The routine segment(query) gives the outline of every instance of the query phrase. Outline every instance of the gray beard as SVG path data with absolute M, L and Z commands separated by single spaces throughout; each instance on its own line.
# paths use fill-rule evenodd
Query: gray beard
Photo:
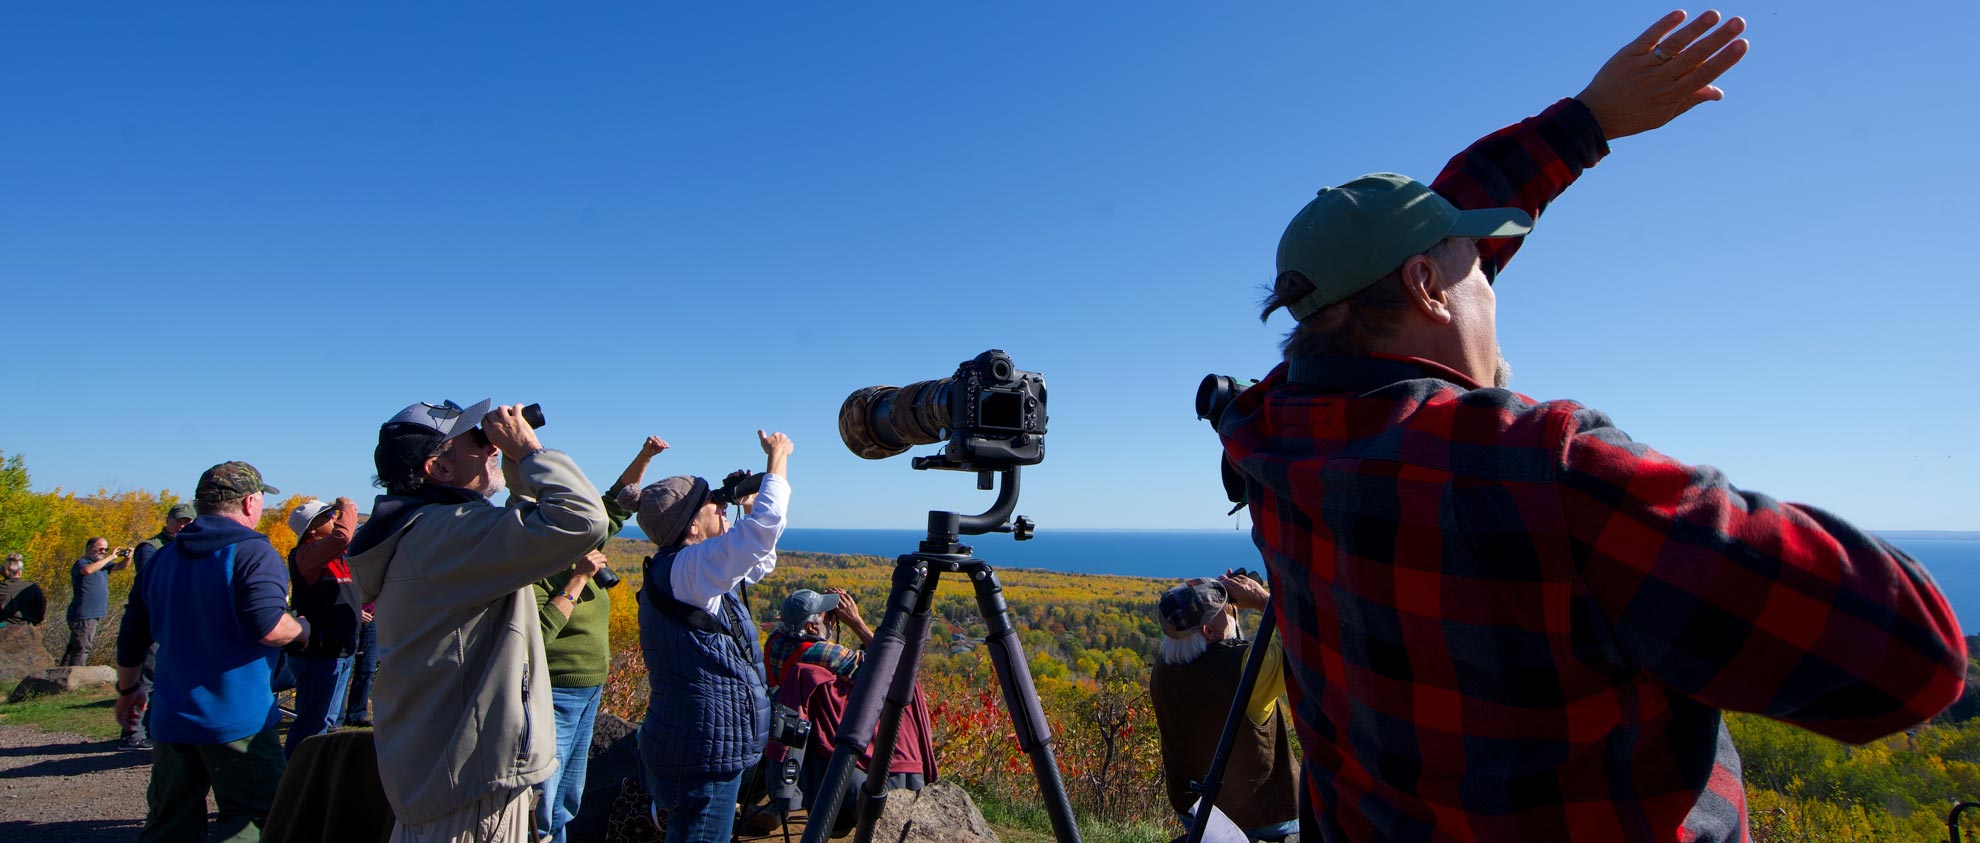
M 488 461 L 486 470 L 488 478 L 487 485 L 483 493 L 485 497 L 492 499 L 506 490 L 506 478 L 500 467 L 500 456 L 496 455 Z
M 1494 386 L 1503 389 L 1509 388 L 1513 378 L 1513 370 L 1506 358 L 1502 354 L 1497 360 L 1494 376 Z

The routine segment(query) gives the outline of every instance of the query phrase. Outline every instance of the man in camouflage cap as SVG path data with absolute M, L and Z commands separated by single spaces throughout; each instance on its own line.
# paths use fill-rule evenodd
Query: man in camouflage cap
M 308 623 L 287 613 L 287 566 L 264 535 L 255 531 L 269 493 L 276 493 L 247 462 L 226 462 L 202 473 L 194 495 L 195 517 L 140 568 L 122 622 L 118 644 L 118 718 L 129 728 L 149 709 L 153 756 L 144 839 L 201 839 L 207 836 L 206 798 L 210 788 L 219 809 L 213 839 L 256 840 L 285 766 L 277 731 L 281 719 L 270 685 L 280 649 L 310 639 Z M 154 641 L 157 645 L 155 687 L 147 689 L 139 680 L 142 665 Z

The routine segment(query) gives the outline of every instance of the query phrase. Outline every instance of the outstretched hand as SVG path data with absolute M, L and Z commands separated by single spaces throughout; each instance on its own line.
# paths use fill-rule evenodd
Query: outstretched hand
M 1746 27 L 1743 19 L 1735 16 L 1721 24 L 1718 11 L 1707 11 L 1685 24 L 1686 13 L 1681 10 L 1668 13 L 1611 57 L 1577 97 L 1591 112 L 1609 141 L 1656 129 L 1703 102 L 1721 100 L 1725 93 L 1712 83 L 1747 54 L 1749 43 L 1740 36 Z

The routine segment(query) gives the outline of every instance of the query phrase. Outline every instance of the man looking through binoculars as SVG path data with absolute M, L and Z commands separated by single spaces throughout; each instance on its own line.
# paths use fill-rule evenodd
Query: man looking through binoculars
M 347 559 L 365 601 L 374 603 L 380 652 L 374 716 L 381 783 L 397 819 L 394 841 L 531 841 L 533 788 L 557 769 L 555 714 L 532 583 L 569 569 L 604 539 L 608 523 L 602 499 L 568 455 L 543 448 L 521 405 L 491 408 L 485 401 L 465 409 L 451 402 L 411 405 L 381 426 L 374 456 L 381 494 L 354 537 Z M 507 487 L 512 492 L 505 506 L 497 507 L 487 497 Z M 580 560 L 579 571 L 595 574 L 597 564 Z

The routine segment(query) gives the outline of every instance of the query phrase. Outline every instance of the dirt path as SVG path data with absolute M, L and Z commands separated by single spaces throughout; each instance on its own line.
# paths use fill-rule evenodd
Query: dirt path
M 146 810 L 145 790 L 149 777 L 150 753 L 115 750 L 115 741 L 99 741 L 68 733 L 43 731 L 31 726 L 0 725 L 0 840 L 57 843 L 134 839 Z

